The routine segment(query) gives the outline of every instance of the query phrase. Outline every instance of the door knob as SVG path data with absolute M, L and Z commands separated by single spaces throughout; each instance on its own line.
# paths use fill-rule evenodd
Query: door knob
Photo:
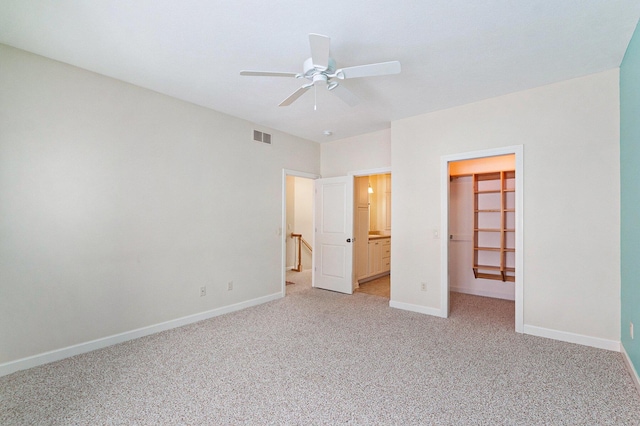
M 352 242 L 351 241 L 351 238 L 347 238 L 346 241 L 348 243 Z

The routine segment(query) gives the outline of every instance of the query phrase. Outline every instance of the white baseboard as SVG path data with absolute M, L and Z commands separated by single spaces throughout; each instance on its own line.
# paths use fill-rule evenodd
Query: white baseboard
M 0 364 L 0 377 L 22 370 L 49 363 L 109 346 L 193 323 L 272 301 L 283 297 L 282 292 L 273 294 L 195 314 L 149 326 L 78 344 L 28 357 Z
M 441 317 L 445 317 L 439 308 L 426 307 L 426 306 L 410 304 L 401 302 L 391 301 L 389 303 L 389 307 L 393 308 L 415 312 L 434 316 Z
M 637 371 L 634 366 L 629 357 L 622 343 L 620 345 L 621 352 L 627 368 L 630 374 L 635 385 L 639 395 L 640 395 L 640 378 Z
M 597 348 L 620 352 L 621 345 L 619 341 L 610 340 L 567 332 L 544 328 L 525 324 L 523 332 L 526 334 L 553 339 L 570 343 L 574 343 Z
M 477 289 L 471 289 L 464 287 L 449 287 L 450 291 L 455 292 L 474 295 L 486 297 L 495 298 L 514 301 L 515 297 L 514 294 L 508 294 L 496 292 L 486 291 L 481 290 Z

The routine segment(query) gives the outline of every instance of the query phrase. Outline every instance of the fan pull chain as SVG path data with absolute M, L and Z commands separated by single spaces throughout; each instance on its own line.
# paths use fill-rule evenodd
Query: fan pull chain
M 317 109 L 317 88 L 315 84 L 314 85 L 314 111 L 318 110 Z

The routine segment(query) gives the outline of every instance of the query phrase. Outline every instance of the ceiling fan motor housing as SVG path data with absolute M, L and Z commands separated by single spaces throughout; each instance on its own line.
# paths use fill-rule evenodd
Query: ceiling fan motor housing
M 303 65 L 304 72 L 303 76 L 308 79 L 314 81 L 314 75 L 324 75 L 325 77 L 329 75 L 334 74 L 336 67 L 335 61 L 331 58 L 328 59 L 328 65 L 326 68 L 317 66 L 313 64 L 312 58 L 308 58 Z

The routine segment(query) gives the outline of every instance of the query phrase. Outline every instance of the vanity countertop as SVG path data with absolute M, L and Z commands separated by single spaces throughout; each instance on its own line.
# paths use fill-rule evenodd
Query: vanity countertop
M 369 240 L 373 240 L 386 238 L 390 238 L 390 235 L 380 235 L 372 234 L 374 235 L 369 235 L 368 238 Z

